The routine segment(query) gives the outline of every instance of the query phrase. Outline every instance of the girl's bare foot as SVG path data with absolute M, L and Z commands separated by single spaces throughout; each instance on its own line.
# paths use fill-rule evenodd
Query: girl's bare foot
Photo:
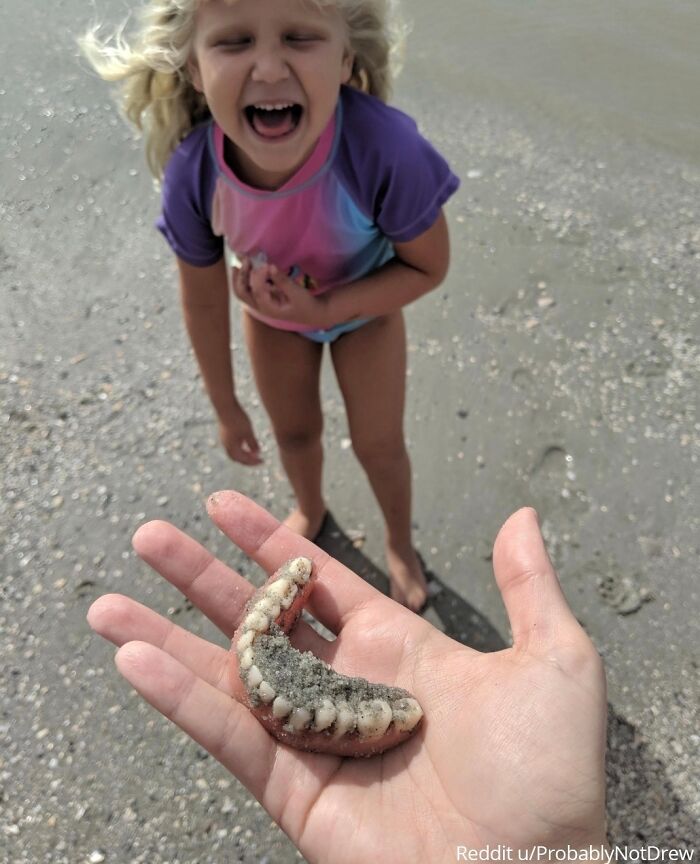
M 419 560 L 415 551 L 411 546 L 406 551 L 386 546 L 386 557 L 390 581 L 390 594 L 393 599 L 415 612 L 420 612 L 427 599 L 427 583 Z
M 294 532 L 308 539 L 313 540 L 316 538 L 320 531 L 328 511 L 324 507 L 321 511 L 308 514 L 304 513 L 298 508 L 292 511 L 289 515 L 282 523 Z

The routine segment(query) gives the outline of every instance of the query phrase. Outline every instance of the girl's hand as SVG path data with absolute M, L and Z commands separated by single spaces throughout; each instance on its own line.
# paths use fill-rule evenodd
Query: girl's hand
M 246 412 L 239 407 L 227 422 L 219 421 L 219 431 L 220 439 L 228 455 L 233 461 L 252 466 L 262 464 L 262 459 L 260 455 L 260 447 L 255 436 L 251 422 Z
M 233 292 L 238 299 L 245 304 L 256 308 L 250 286 L 250 275 L 252 271 L 252 265 L 249 257 L 245 257 L 241 259 L 240 267 L 234 267 L 232 273 L 232 288 Z
M 265 316 L 291 321 L 317 329 L 322 329 L 331 326 L 326 317 L 327 303 L 323 296 L 314 296 L 305 288 L 284 274 L 273 264 L 265 264 L 248 271 L 248 281 L 250 294 L 253 302 L 248 304 Z

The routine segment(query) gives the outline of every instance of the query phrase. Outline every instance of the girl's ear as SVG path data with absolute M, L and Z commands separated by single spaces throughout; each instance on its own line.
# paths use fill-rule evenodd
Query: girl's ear
M 196 91 L 203 94 L 204 90 L 199 66 L 196 57 L 193 53 L 187 61 L 186 67 L 192 84 Z
M 341 84 L 348 84 L 353 76 L 355 56 L 354 52 L 348 47 L 345 51 L 343 58 L 341 70 Z

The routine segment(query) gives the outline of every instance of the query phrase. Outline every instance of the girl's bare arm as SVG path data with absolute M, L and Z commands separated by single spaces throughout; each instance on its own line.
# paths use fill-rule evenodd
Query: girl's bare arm
M 396 257 L 382 267 L 363 278 L 339 290 L 331 291 L 317 299 L 325 300 L 326 308 L 324 316 L 332 324 L 357 318 L 378 316 L 389 313 L 414 301 L 439 285 L 445 277 L 449 263 L 449 238 L 445 215 L 441 213 L 434 225 L 418 237 L 408 243 L 395 243 Z
M 219 419 L 225 422 L 239 406 L 235 394 L 233 372 L 230 352 L 229 293 L 224 259 L 211 266 L 197 268 L 177 257 L 180 280 L 181 299 L 186 327 L 203 377 L 206 389 Z
M 185 323 L 208 394 L 218 418 L 222 442 L 231 458 L 244 464 L 260 464 L 259 449 L 249 418 L 236 397 L 230 346 L 229 292 L 224 258 L 212 266 L 195 267 L 177 257 L 180 280 L 181 298 Z

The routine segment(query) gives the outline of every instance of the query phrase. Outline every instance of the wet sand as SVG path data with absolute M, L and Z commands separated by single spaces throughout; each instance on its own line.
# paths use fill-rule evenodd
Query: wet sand
M 446 285 L 407 311 L 410 334 L 410 394 L 406 425 L 414 464 L 416 540 L 438 589 L 426 616 L 453 637 L 489 651 L 508 643 L 508 622 L 491 576 L 490 545 L 505 517 L 523 503 L 536 505 L 569 602 L 606 660 L 610 699 L 609 802 L 611 840 L 620 844 L 694 847 L 700 840 L 698 701 L 698 277 L 700 270 L 700 161 L 695 90 L 687 87 L 697 68 L 683 45 L 700 26 L 695 5 L 675 2 L 666 17 L 650 2 L 666 52 L 654 60 L 645 23 L 626 49 L 659 74 L 653 91 L 609 65 L 616 43 L 593 28 L 603 20 L 596 5 L 583 31 L 541 3 L 538 27 L 512 4 L 444 4 L 440 16 L 415 1 L 406 6 L 415 23 L 410 52 L 394 102 L 414 115 L 464 180 L 447 210 L 454 252 Z M 216 431 L 182 329 L 169 253 L 151 227 L 158 206 L 138 148 L 118 118 L 107 89 L 73 58 L 72 35 L 84 20 L 85 8 L 72 1 L 48 9 L 33 1 L 5 16 L 7 41 L 0 92 L 0 126 L 6 147 L 0 175 L 4 194 L 0 257 L 5 312 L 0 327 L 0 425 L 6 464 L 0 506 L 5 542 L 0 657 L 8 672 L 2 690 L 3 856 L 12 861 L 195 861 L 292 862 L 297 854 L 267 816 L 219 766 L 128 692 L 112 667 L 113 650 L 89 634 L 83 616 L 92 599 L 110 590 L 131 594 L 197 632 L 212 635 L 197 613 L 135 560 L 128 537 L 147 518 L 169 518 L 248 574 L 252 568 L 207 525 L 202 501 L 209 492 L 234 485 L 283 517 L 291 502 L 238 337 L 233 333 L 239 386 L 265 447 L 266 466 L 254 472 L 232 466 L 217 446 Z M 322 543 L 380 586 L 384 583 L 377 508 L 351 454 L 339 395 L 325 370 L 327 491 L 334 515 Z M 679 92 L 684 119 L 667 94 Z

